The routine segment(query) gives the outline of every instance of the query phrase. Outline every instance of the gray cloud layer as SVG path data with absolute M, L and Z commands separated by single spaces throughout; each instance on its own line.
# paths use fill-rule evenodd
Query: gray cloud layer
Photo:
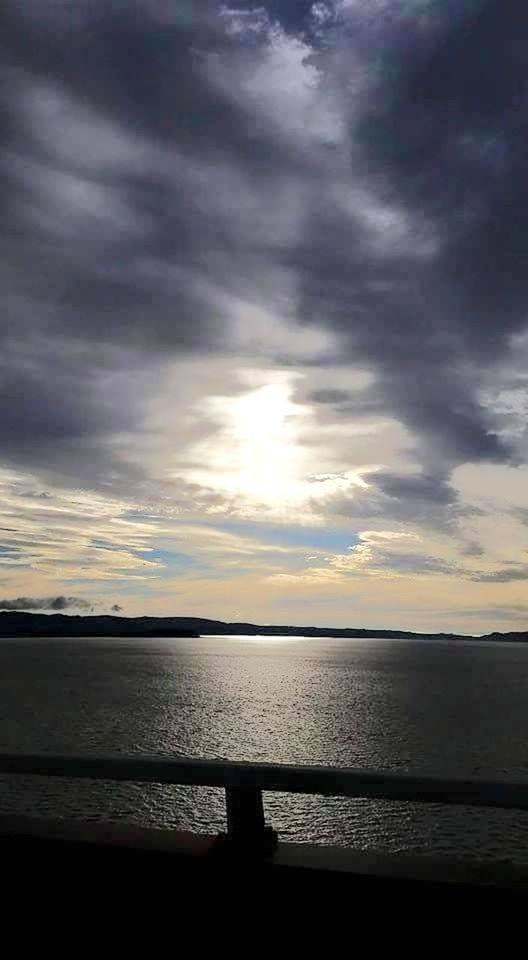
M 387 411 L 410 429 L 421 474 L 413 478 L 386 473 L 376 478 L 383 503 L 417 503 L 421 509 L 451 510 L 455 499 L 448 480 L 455 464 L 481 460 L 516 461 L 510 442 L 498 435 L 498 422 L 480 396 L 510 359 L 512 336 L 525 331 L 528 285 L 524 251 L 528 222 L 525 136 L 527 111 L 525 38 L 528 14 L 521 0 L 435 4 L 384 4 L 392 15 L 366 15 L 364 5 L 259 4 L 282 22 L 283 36 L 263 13 L 238 25 L 211 3 L 175 4 L 176 12 L 155 1 L 34 5 L 5 0 L 0 11 L 0 116 L 4 133 L 0 147 L 1 274 L 8 301 L 2 332 L 0 445 L 5 462 L 54 468 L 61 474 L 105 481 L 116 473 L 112 435 L 133 430 L 141 416 L 137 380 L 165 358 L 189 350 L 209 353 L 235 349 L 231 321 L 235 302 L 268 306 L 296 324 L 327 326 L 340 340 L 340 362 L 370 367 L 376 379 L 358 398 L 356 412 Z M 274 77 L 270 50 L 302 29 L 312 47 L 310 62 L 291 62 L 291 71 L 308 70 L 313 87 L 304 123 L 294 97 L 307 97 L 305 86 L 280 89 L 291 73 Z M 313 399 L 347 408 L 346 394 L 327 391 Z
M 6 600 L 0 600 L 0 610 L 11 611 L 50 611 L 59 612 L 68 609 L 75 608 L 84 612 L 93 609 L 93 603 L 78 597 L 64 596 L 59 596 L 55 597 L 39 598 L 22 597 Z
M 472 579 L 477 582 L 490 583 L 510 583 L 524 581 L 528 580 L 528 567 L 515 566 L 506 566 L 501 569 L 487 573 L 480 573 L 473 576 Z

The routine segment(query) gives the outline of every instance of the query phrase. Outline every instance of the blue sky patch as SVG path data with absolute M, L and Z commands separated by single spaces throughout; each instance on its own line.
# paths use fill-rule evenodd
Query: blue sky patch
M 255 522 L 233 522 L 215 524 L 216 528 L 244 537 L 248 537 L 275 546 L 298 548 L 305 548 L 311 551 L 319 551 L 331 553 L 345 553 L 349 547 L 359 543 L 359 537 L 352 532 L 334 528 L 316 528 L 303 526 L 271 525 Z
M 153 547 L 152 549 L 138 550 L 132 550 L 131 552 L 134 556 L 147 561 L 159 563 L 163 565 L 163 569 L 159 568 L 156 571 L 157 576 L 161 578 L 169 577 L 178 573 L 187 572 L 189 569 L 201 566 L 196 559 L 188 555 L 173 551 Z

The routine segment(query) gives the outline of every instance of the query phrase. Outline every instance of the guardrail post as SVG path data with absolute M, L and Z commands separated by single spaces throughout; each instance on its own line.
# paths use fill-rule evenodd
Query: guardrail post
M 265 824 L 262 795 L 262 791 L 258 788 L 246 785 L 240 786 L 226 786 L 227 836 L 227 841 L 243 852 L 270 852 L 277 843 L 276 832 Z

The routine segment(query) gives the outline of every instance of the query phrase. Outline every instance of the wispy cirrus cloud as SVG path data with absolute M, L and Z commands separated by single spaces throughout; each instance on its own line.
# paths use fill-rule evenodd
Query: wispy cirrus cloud
M 522 582 L 528 580 L 528 565 L 525 566 L 512 562 L 512 565 L 495 570 L 477 573 L 473 575 L 472 579 L 477 582 L 484 583 L 509 583 Z

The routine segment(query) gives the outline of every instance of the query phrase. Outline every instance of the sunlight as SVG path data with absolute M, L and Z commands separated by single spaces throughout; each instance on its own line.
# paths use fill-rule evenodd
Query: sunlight
M 291 389 L 290 385 L 277 383 L 265 386 L 239 398 L 232 403 L 230 431 L 235 445 L 236 470 L 235 485 L 241 493 L 270 501 L 295 500 L 299 494 L 302 454 L 299 444 L 302 417 L 308 413 L 308 408 L 292 402 L 290 397 Z
M 303 422 L 309 413 L 309 407 L 292 402 L 292 385 L 286 382 L 273 382 L 234 398 L 221 397 L 211 398 L 211 407 L 216 418 L 223 423 L 216 437 L 208 443 L 208 456 L 215 473 L 216 485 L 231 493 L 248 500 L 273 505 L 289 505 L 303 498 L 302 478 L 306 468 L 300 437 Z
M 314 637 L 289 634 L 265 634 L 251 635 L 234 634 L 230 635 L 225 635 L 224 640 L 228 640 L 235 643 L 255 645 L 259 647 L 274 646 L 280 646 L 292 643 L 297 643 L 313 639 Z
M 317 522 L 313 507 L 336 493 L 350 490 L 355 486 L 365 486 L 360 470 L 338 473 L 319 473 L 320 467 L 326 462 L 327 453 L 318 440 L 319 430 L 312 406 L 292 400 L 296 376 L 282 371 L 267 371 L 265 381 L 261 372 L 255 386 L 255 372 L 247 372 L 246 382 L 251 381 L 254 388 L 235 396 L 215 396 L 207 398 L 205 412 L 214 426 L 208 436 L 190 449 L 185 479 L 234 499 L 238 510 L 249 516 L 266 511 L 267 515 L 279 518 L 294 509 L 302 510 L 303 522 Z

